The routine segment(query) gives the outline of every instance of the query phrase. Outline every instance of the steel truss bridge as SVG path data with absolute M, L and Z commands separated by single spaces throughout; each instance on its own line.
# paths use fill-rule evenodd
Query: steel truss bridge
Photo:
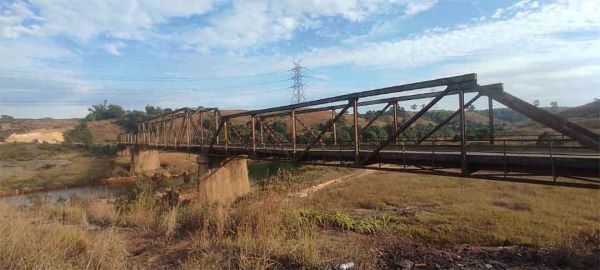
M 284 161 L 327 165 L 378 168 L 384 163 L 386 169 L 449 174 L 491 179 L 527 182 L 568 186 L 600 188 L 600 135 L 526 102 L 504 91 L 502 84 L 478 85 L 476 73 L 437 79 L 324 98 L 297 104 L 226 114 L 217 108 L 183 108 L 140 122 L 136 131 L 119 135 L 119 145 L 146 149 L 187 152 L 211 156 L 228 157 L 243 156 L 250 159 Z M 495 134 L 493 100 L 557 132 L 545 143 L 540 143 L 538 136 L 512 136 Z M 458 96 L 458 110 L 417 139 L 409 140 L 402 135 L 405 131 L 441 100 L 451 96 Z M 472 139 L 467 131 L 465 109 L 481 98 L 487 98 L 488 104 L 489 137 Z M 393 131 L 386 140 L 376 141 L 361 140 L 361 131 L 373 125 L 387 110 L 391 110 Z M 398 102 L 424 99 L 428 101 L 419 111 L 400 120 Z M 452 138 L 433 137 L 438 131 L 458 116 L 459 135 Z M 360 125 L 358 111 L 365 106 L 384 106 L 366 123 Z M 340 125 L 344 117 L 351 117 L 352 140 L 342 141 L 338 135 Z M 305 120 L 318 112 L 330 112 L 330 116 L 316 127 L 307 125 Z M 274 120 L 287 120 L 289 136 L 277 132 L 273 126 Z M 539 175 L 552 176 L 551 180 L 536 180 Z M 465 101 L 465 94 L 476 94 L 469 100 Z M 559 175 L 567 180 L 556 181 Z M 232 126 L 244 126 L 244 131 Z M 478 172 L 491 172 L 485 175 Z

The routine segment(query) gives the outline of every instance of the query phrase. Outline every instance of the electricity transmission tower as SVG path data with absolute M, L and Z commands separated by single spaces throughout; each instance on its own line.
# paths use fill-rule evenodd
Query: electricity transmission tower
M 302 81 L 302 77 L 303 79 L 304 75 L 302 75 L 302 71 L 306 67 L 302 67 L 299 62 L 300 61 L 294 61 L 294 67 L 290 70 L 293 74 L 291 78 L 290 78 L 293 82 L 292 86 L 290 87 L 292 90 L 292 98 L 291 103 L 293 104 L 297 104 L 306 101 L 306 98 L 304 94 L 304 86 L 306 86 Z

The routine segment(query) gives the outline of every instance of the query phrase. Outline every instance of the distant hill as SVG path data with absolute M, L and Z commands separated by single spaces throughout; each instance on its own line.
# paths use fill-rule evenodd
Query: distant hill
M 116 141 L 118 134 L 126 131 L 122 127 L 118 125 L 111 120 L 102 120 L 98 121 L 93 121 L 87 122 L 87 128 L 91 131 L 93 138 L 93 142 L 107 142 Z
M 568 108 L 559 113 L 560 116 L 566 118 L 600 118 L 600 100 L 597 100 L 581 106 L 576 107 Z

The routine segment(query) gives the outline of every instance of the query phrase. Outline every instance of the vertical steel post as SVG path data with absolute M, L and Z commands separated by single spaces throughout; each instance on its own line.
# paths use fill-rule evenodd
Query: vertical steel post
M 393 125 L 394 133 L 397 129 L 398 131 L 398 114 L 397 116 L 398 110 L 398 102 L 396 101 L 394 101 L 393 106 Z M 396 147 L 397 146 L 399 142 L 398 143 L 398 138 L 396 138 L 395 143 Z
M 337 145 L 337 126 L 336 122 L 334 122 L 332 128 L 333 145 Z M 336 113 L 334 108 L 331 112 L 331 121 L 333 121 L 335 117 Z
M 130 175 L 133 175 L 135 172 L 135 154 L 136 146 L 130 146 L 129 151 L 130 149 L 130 166 L 129 171 Z
M 493 145 L 495 144 L 495 134 L 494 119 L 493 106 L 493 102 L 492 98 L 488 96 L 488 107 L 489 113 L 488 111 L 489 123 L 489 128 L 490 144 Z
M 360 161 L 360 130 L 358 124 L 358 99 L 355 99 L 351 102 L 353 102 L 353 113 L 354 133 L 354 144 L 355 164 L 359 165 Z
M 187 108 L 185 112 L 186 126 L 187 143 L 188 153 L 189 151 L 189 150 L 191 142 L 191 115 L 188 110 Z
M 199 113 L 199 123 L 200 141 L 200 145 L 203 146 L 205 142 L 204 138 L 204 134 L 203 117 L 203 113 L 201 110 Z
M 295 109 L 292 109 L 291 111 L 291 115 L 290 119 L 291 123 L 291 138 L 293 150 L 293 154 L 295 155 L 297 151 L 296 136 L 296 120 Z
M 506 160 L 506 139 L 504 139 L 503 142 L 503 148 L 502 146 L 503 151 L 502 162 L 503 160 L 503 165 L 504 179 L 506 179 L 508 174 Z
M 177 120 L 178 119 L 173 119 L 175 120 L 172 120 L 174 124 L 174 127 L 172 131 L 174 136 L 173 136 L 175 141 L 174 143 L 174 147 L 178 147 L 178 142 L 179 144 L 178 137 L 179 139 L 178 133 L 179 135 L 179 124 Z
M 260 124 L 260 143 L 263 149 L 265 146 L 263 126 L 262 121 Z
M 553 154 L 552 138 L 551 136 L 549 143 L 550 155 L 551 163 L 551 167 L 554 184 L 555 183 L 557 182 L 557 178 L 555 164 Z
M 254 154 L 256 151 L 256 115 L 252 115 L 251 122 L 252 128 L 251 126 L 252 142 L 252 150 Z
M 228 132 L 227 121 L 225 121 L 223 125 L 224 138 L 225 150 L 226 151 L 228 151 Z M 218 138 L 218 133 L 217 135 L 217 140 Z
M 219 116 L 217 111 L 214 112 L 215 131 L 215 143 L 218 144 L 219 144 L 219 135 L 220 135 L 218 131 L 219 121 Z
M 403 168 L 406 169 L 406 159 L 405 146 L 404 141 L 403 139 L 401 146 L 402 144 L 402 150 L 403 164 Z
M 436 140 L 435 136 L 433 141 L 432 139 L 432 158 L 431 162 L 432 166 L 430 167 L 434 168 L 435 166 L 435 150 L 436 144 Z
M 465 112 L 464 103 L 464 90 L 461 86 L 459 93 L 459 100 L 460 122 L 460 137 L 461 141 L 460 145 L 461 151 L 461 155 L 460 159 L 461 163 L 461 171 L 462 175 L 468 175 L 469 173 L 467 155 L 467 149 L 466 126 Z

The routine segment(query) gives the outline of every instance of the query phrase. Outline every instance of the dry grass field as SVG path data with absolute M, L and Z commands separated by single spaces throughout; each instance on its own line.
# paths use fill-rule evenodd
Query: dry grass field
M 482 180 L 418 174 L 377 172 L 363 177 L 337 184 L 297 203 L 303 207 L 319 209 L 328 212 L 342 212 L 358 217 L 382 215 L 389 215 L 397 221 L 394 229 L 400 234 L 416 237 L 429 243 L 442 244 L 464 244 L 497 246 L 514 244 L 544 246 L 557 245 L 580 233 L 585 233 L 597 230 L 600 223 L 600 191 L 596 190 L 546 186 L 516 183 L 491 182 Z
M 72 234 L 79 239 L 79 250 L 73 253 L 69 244 L 55 244 L 55 250 L 48 251 L 45 243 L 21 243 L 15 230 L 6 229 L 13 250 L 33 249 L 35 253 L 14 253 L 8 262 L 0 260 L 0 268 L 13 268 L 17 265 L 25 265 L 33 268 L 60 265 L 76 268 L 83 262 L 92 262 L 95 268 L 107 269 L 112 268 L 253 269 L 324 269 L 352 261 L 357 269 L 400 268 L 407 264 L 423 269 L 468 267 L 484 268 L 486 263 L 496 268 L 515 267 L 564 267 L 587 268 L 599 266 L 600 239 L 598 203 L 600 199 L 598 190 L 564 188 L 415 174 L 380 172 L 365 174 L 355 170 L 324 167 L 304 166 L 283 170 L 255 182 L 252 192 L 231 204 L 218 204 L 196 201 L 175 203 L 169 198 L 158 199 L 157 192 L 164 194 L 165 186 L 160 180 L 140 179 L 137 190 L 112 200 L 75 198 L 59 204 L 41 203 L 22 211 L 2 207 L 0 227 L 9 228 L 17 217 L 32 235 L 46 235 L 52 243 Z M 300 197 L 307 188 L 329 182 L 333 183 Z M 47 252 L 52 262 L 38 260 L 34 257 Z M 108 259 L 103 254 L 114 249 L 117 255 Z M 354 178 L 338 178 L 347 174 L 362 175 Z M 111 240 L 110 244 L 100 241 L 98 237 Z M 61 233 L 48 234 L 46 230 L 56 230 Z

